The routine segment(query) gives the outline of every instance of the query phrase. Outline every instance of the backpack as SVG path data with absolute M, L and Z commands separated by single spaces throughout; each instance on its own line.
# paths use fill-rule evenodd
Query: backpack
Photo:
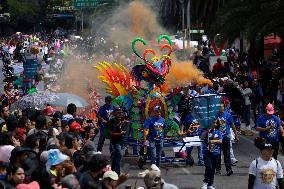
M 256 170 L 258 166 L 258 158 L 254 159 L 256 160 Z M 278 161 L 277 160 L 273 158 L 275 161 L 277 165 L 277 171 L 278 169 Z

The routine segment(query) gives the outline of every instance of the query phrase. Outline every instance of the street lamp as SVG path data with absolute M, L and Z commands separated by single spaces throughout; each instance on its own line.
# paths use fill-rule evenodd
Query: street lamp
M 184 33 L 185 30 L 185 26 L 184 28 L 185 23 L 184 25 L 185 19 L 185 13 L 184 0 L 179 0 L 180 4 L 181 2 L 182 8 L 182 30 Z M 185 38 L 183 34 L 183 49 L 185 49 Z

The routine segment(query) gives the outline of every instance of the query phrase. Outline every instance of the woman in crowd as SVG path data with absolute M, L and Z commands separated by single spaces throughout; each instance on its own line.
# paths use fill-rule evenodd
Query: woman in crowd
M 69 134 L 65 135 L 65 146 L 69 149 L 71 156 L 72 157 L 74 153 L 75 152 L 81 148 L 79 142 L 78 138 L 73 134 Z
M 14 189 L 18 184 L 22 184 L 24 182 L 25 176 L 25 172 L 23 168 L 22 167 L 12 166 L 7 169 L 7 175 L 6 182 L 7 180 L 6 188 Z

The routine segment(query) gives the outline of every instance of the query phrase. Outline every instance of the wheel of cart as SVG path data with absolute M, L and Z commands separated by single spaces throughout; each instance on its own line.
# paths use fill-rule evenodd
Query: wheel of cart
M 147 147 L 143 145 L 140 145 L 139 156 L 140 156 L 138 161 L 138 165 L 139 169 L 143 169 L 143 167 L 147 162 L 147 160 L 150 160 L 151 155 L 150 148 Z

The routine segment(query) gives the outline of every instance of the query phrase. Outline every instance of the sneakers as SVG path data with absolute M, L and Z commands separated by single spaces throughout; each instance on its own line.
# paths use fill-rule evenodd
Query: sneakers
M 221 175 L 221 171 L 220 170 L 216 170 L 215 174 L 217 175 Z
M 231 159 L 232 164 L 231 162 L 232 166 L 237 166 L 235 165 L 239 162 L 238 161 L 237 159 L 233 159 L 232 161 Z
M 204 162 L 198 162 L 198 166 L 205 166 Z
M 232 170 L 228 170 L 226 175 L 229 176 L 233 174 L 233 171 Z
M 202 189 L 207 189 L 208 188 L 207 185 L 209 184 L 204 182 L 202 186 Z
M 208 186 L 207 189 L 216 189 L 212 186 Z
M 251 126 L 249 125 L 247 126 L 246 127 L 247 130 L 251 130 Z

